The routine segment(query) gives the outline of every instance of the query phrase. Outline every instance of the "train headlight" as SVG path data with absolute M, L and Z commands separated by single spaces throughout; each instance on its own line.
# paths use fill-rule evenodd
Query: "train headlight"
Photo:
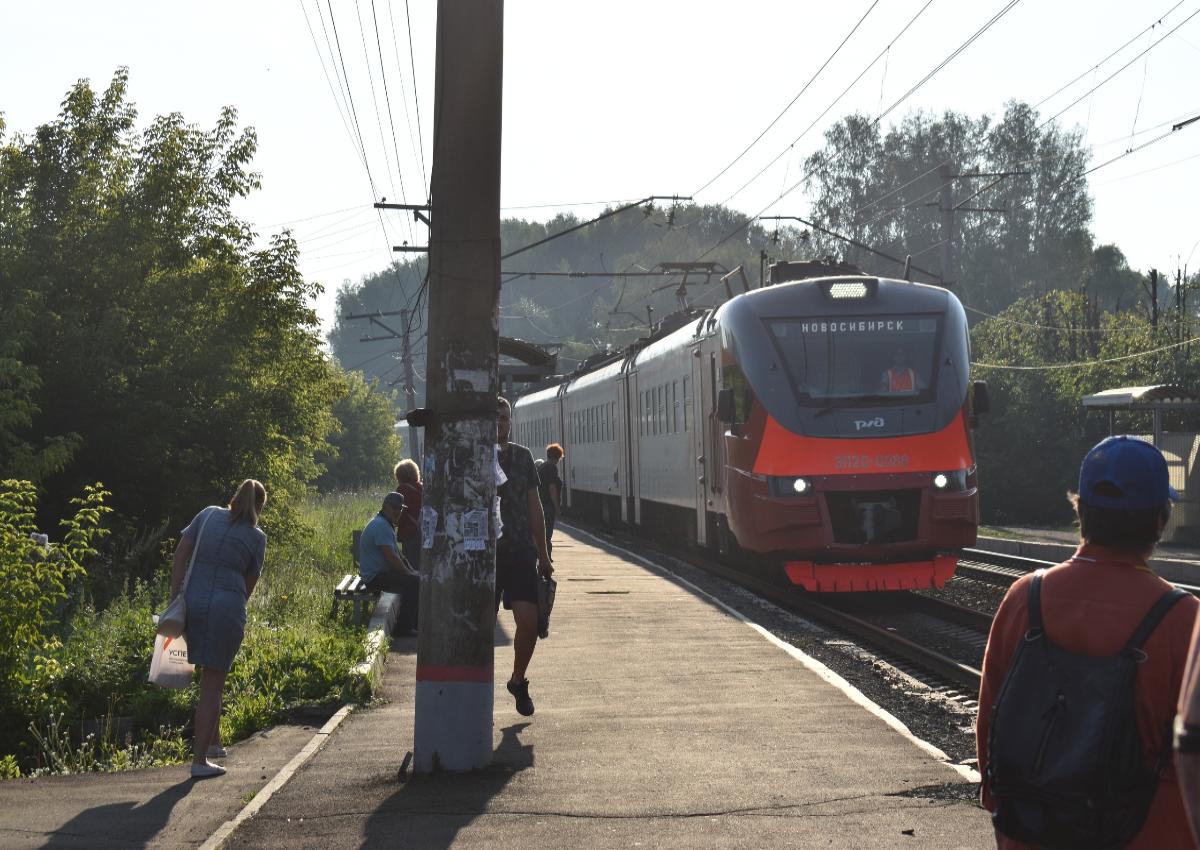
M 799 496 L 812 497 L 815 493 L 813 480 L 808 477 L 786 476 L 768 476 L 767 479 L 769 495 L 773 497 L 791 498 Z
M 932 485 L 935 490 L 942 491 L 962 491 L 967 489 L 967 482 L 968 470 L 963 469 L 947 472 L 941 472 L 935 473 L 932 477 Z
M 858 299 L 865 298 L 868 294 L 868 288 L 865 283 L 858 281 L 852 282 L 839 282 L 831 284 L 828 291 L 831 298 L 838 299 Z

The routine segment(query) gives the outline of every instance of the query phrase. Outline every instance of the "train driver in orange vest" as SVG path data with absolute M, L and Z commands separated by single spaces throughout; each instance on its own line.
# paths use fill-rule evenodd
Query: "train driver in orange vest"
M 893 354 L 892 365 L 881 374 L 880 381 L 880 392 L 890 394 L 916 394 L 920 388 L 916 372 L 907 363 L 906 351 L 902 348 L 897 348 Z

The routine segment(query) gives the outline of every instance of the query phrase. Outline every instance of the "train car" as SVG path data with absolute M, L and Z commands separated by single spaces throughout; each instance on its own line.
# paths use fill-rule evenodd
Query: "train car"
M 975 544 L 979 507 L 971 431 L 975 415 L 986 411 L 986 387 L 969 382 L 969 343 L 965 313 L 956 297 L 940 287 L 857 274 L 811 278 L 814 263 L 778 263 L 770 268 L 772 285 L 734 297 L 713 311 L 683 315 L 623 355 L 517 402 L 514 419 L 557 417 L 565 450 L 566 509 L 710 547 L 773 572 L 812 592 L 939 587 L 954 573 L 958 549 Z

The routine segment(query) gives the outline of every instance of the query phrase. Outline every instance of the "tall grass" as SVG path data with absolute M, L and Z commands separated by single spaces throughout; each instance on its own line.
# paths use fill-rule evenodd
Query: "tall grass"
M 54 654 L 26 684 L 0 683 L 11 694 L 2 702 L 21 707 L 21 717 L 10 716 L 0 734 L 0 778 L 20 773 L 124 769 L 182 759 L 186 754 L 181 742 L 189 738 L 197 691 L 195 684 L 183 691 L 160 690 L 146 683 L 154 630 L 150 619 L 161 599 L 166 566 L 154 586 L 138 585 L 117 596 L 102 611 L 85 604 L 73 615 Z M 222 737 L 229 744 L 280 721 L 299 709 L 332 708 L 346 700 L 367 697 L 367 683 L 351 674 L 352 667 L 364 659 L 363 630 L 331 617 L 332 588 L 343 574 L 354 571 L 350 548 L 351 535 L 377 513 L 383 488 L 377 492 L 313 496 L 292 517 L 300 526 L 275 536 L 282 544 L 269 543 L 264 571 L 248 606 L 246 636 L 227 681 L 222 719 Z M 88 737 L 84 726 L 111 727 L 114 717 L 128 718 L 134 732 L 129 740 L 116 741 L 105 735 Z

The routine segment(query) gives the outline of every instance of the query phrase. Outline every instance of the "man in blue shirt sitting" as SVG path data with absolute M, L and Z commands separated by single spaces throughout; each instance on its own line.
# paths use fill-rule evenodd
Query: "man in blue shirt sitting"
M 395 529 L 406 509 L 403 495 L 391 491 L 384 498 L 380 512 L 366 524 L 359 541 L 359 573 L 368 589 L 399 594 L 402 599 L 393 635 L 407 637 L 416 636 L 417 617 L 419 597 L 419 575 L 402 556 L 397 542 Z

